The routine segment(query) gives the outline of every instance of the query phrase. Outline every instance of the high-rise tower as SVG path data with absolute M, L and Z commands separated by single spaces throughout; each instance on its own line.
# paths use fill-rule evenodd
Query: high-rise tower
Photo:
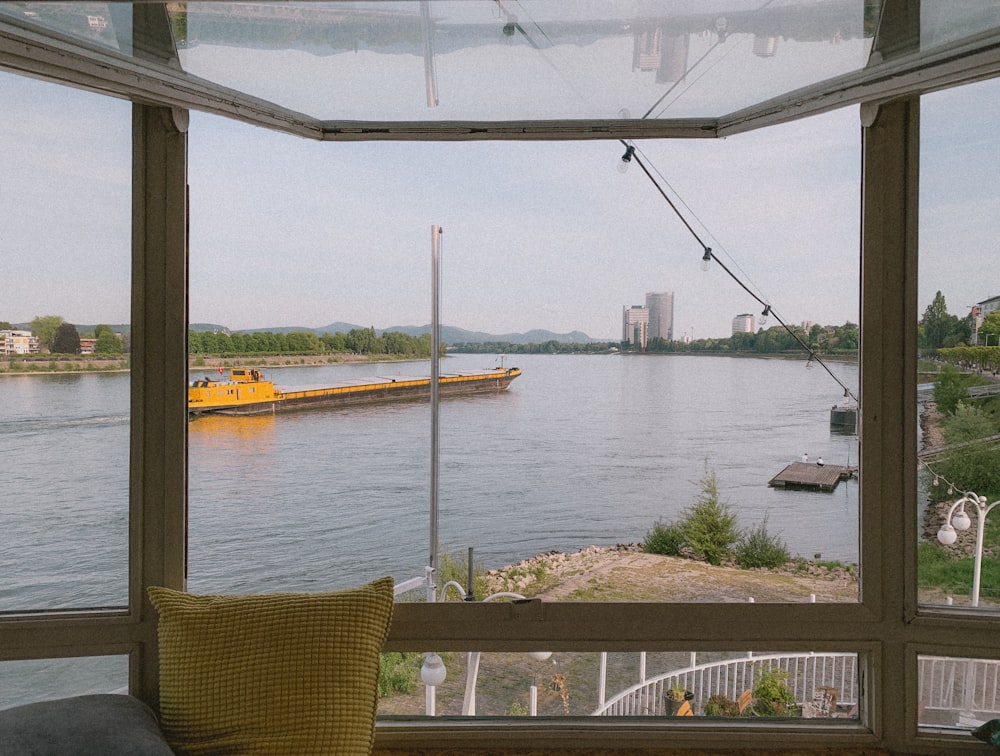
M 646 292 L 646 307 L 649 311 L 649 321 L 648 334 L 650 339 L 659 338 L 668 341 L 673 341 L 674 301 L 674 292 L 664 292 L 660 293 Z

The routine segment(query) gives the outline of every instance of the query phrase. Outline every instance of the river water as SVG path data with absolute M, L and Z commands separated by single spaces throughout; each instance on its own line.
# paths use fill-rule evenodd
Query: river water
M 832 493 L 769 489 L 767 481 L 804 452 L 833 464 L 857 465 L 857 438 L 831 433 L 828 413 L 843 391 L 821 368 L 806 370 L 801 360 L 672 355 L 612 356 L 530 355 L 505 358 L 524 372 L 503 395 L 443 399 L 440 412 L 439 542 L 460 558 L 473 546 L 477 564 L 494 568 L 546 551 L 640 541 L 657 520 L 674 520 L 697 499 L 706 470 L 715 472 L 721 494 L 745 527 L 762 522 L 785 540 L 793 554 L 854 562 L 858 553 L 858 483 L 846 480 Z M 400 581 L 421 574 L 429 555 L 430 406 L 409 403 L 360 408 L 312 409 L 262 417 L 201 417 L 189 424 L 190 506 L 189 588 L 203 592 L 331 589 L 388 574 Z M 0 552 L 0 611 L 120 605 L 126 601 L 129 376 L 121 374 L 0 377 L 0 446 L 7 482 L 0 504 L 4 548 Z M 428 374 L 427 362 L 275 368 L 265 372 L 282 388 L 320 386 L 350 376 Z M 493 367 L 490 355 L 458 355 L 443 361 L 442 372 Z M 831 369 L 853 390 L 857 384 L 856 364 L 831 364 Z

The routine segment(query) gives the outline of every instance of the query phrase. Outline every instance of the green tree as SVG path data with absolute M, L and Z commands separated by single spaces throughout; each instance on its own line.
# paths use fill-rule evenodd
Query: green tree
M 372 350 L 376 336 L 374 327 L 366 329 L 353 329 L 347 333 L 347 346 L 354 354 L 370 354 Z
M 711 564 L 720 565 L 722 558 L 730 553 L 733 545 L 739 540 L 741 534 L 736 525 L 736 516 L 731 510 L 728 504 L 721 500 L 714 471 L 710 471 L 700 480 L 701 494 L 695 503 L 684 512 L 681 526 L 685 542 L 697 555 L 702 557 Z
M 994 310 L 985 316 L 982 324 L 979 329 L 979 334 L 985 343 L 987 339 L 984 337 L 989 336 L 991 341 L 996 344 L 1000 344 L 1000 310 Z
M 95 333 L 98 333 L 94 350 L 96 354 L 120 354 L 124 351 L 122 343 L 110 328 L 104 326 L 104 330 L 95 329 Z
M 934 349 L 953 346 L 969 338 L 970 330 L 967 323 L 948 313 L 945 299 L 942 293 L 937 291 L 933 300 L 927 307 L 919 323 L 920 346 L 929 349 Z
M 93 334 L 94 338 L 100 338 L 101 334 L 106 332 L 115 335 L 109 325 L 104 324 L 100 324 L 95 326 Z
M 48 316 L 38 316 L 33 319 L 30 325 L 30 329 L 33 335 L 39 339 L 39 342 L 52 351 L 52 347 L 56 332 L 59 327 L 63 322 L 62 316 L 46 315 Z
M 80 351 L 80 336 L 75 326 L 69 323 L 62 322 L 58 327 L 53 337 L 51 348 L 51 352 L 65 354 L 78 354 Z
M 8 321 L 0 321 L 0 330 L 13 330 L 13 325 Z
M 949 415 L 955 412 L 960 401 L 967 397 L 967 385 L 959 371 L 950 365 L 944 365 L 934 386 L 934 398 L 939 410 Z

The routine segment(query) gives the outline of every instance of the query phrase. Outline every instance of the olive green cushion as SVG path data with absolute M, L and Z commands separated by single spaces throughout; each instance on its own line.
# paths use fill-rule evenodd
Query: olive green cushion
M 362 587 L 341 591 L 309 594 L 283 593 L 260 595 L 197 595 L 156 587 L 149 588 L 150 599 L 159 612 L 160 724 L 172 748 L 179 754 L 369 754 L 373 741 L 380 653 L 389 628 L 393 603 L 393 579 L 383 578 Z

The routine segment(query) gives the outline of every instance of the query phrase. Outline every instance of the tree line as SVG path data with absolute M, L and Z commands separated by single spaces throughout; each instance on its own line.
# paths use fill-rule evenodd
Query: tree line
M 44 346 L 48 352 L 56 354 L 79 354 L 81 350 L 81 338 L 95 338 L 94 354 L 103 355 L 120 355 L 128 351 L 128 334 L 118 335 L 107 325 L 101 324 L 96 326 L 93 332 L 80 333 L 75 325 L 67 322 L 60 316 L 49 315 L 34 317 L 29 326 L 32 335 L 38 338 L 40 346 Z M 16 330 L 9 321 L 0 321 L 0 330 Z
M 431 335 L 412 336 L 401 332 L 389 331 L 379 334 L 372 328 L 353 329 L 346 334 L 342 332 L 317 334 L 311 331 L 234 333 L 207 331 L 189 331 L 188 352 L 193 355 L 264 355 L 287 354 L 305 355 L 339 353 L 360 354 L 372 356 L 394 356 L 418 358 L 429 358 L 431 354 Z
M 754 333 L 738 333 L 726 338 L 708 338 L 685 342 L 658 338 L 650 339 L 645 351 L 655 353 L 723 353 L 772 354 L 803 350 L 797 338 L 782 327 L 775 327 Z M 505 341 L 497 341 L 477 343 L 457 343 L 449 346 L 450 351 L 465 353 L 553 354 L 594 354 L 612 351 L 633 351 L 633 347 L 623 342 L 566 343 L 550 340 L 545 342 L 524 344 Z M 848 322 L 841 326 L 826 326 L 814 325 L 809 331 L 793 326 L 792 331 L 815 351 L 830 354 L 856 354 L 859 344 L 859 330 L 856 324 Z

